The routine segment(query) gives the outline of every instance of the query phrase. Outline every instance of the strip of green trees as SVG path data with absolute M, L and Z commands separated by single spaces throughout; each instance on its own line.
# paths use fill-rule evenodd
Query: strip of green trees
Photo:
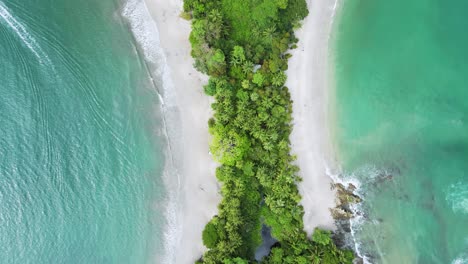
M 216 177 L 222 184 L 222 200 L 219 206 L 219 213 L 207 225 L 203 233 L 203 241 L 208 249 L 198 263 L 215 264 L 219 263 L 228 264 L 254 263 L 254 251 L 261 243 L 261 224 L 271 227 L 272 236 L 278 240 L 269 254 L 260 263 L 351 263 L 354 257 L 352 252 L 338 249 L 330 238 L 330 232 L 319 230 L 309 239 L 304 231 L 303 220 L 304 209 L 299 203 L 301 199 L 296 184 L 301 180 L 298 176 L 298 167 L 293 164 L 295 157 L 291 155 L 289 136 L 292 130 L 292 103 L 289 92 L 285 86 L 287 63 L 290 56 L 288 52 L 297 42 L 293 29 L 309 13 L 305 0 L 185 0 L 183 17 L 193 19 L 190 41 L 196 69 L 210 76 L 209 83 L 203 88 L 206 94 L 215 98 L 213 118 L 209 120 L 209 130 L 213 137 L 211 152 L 221 165 L 216 171 Z

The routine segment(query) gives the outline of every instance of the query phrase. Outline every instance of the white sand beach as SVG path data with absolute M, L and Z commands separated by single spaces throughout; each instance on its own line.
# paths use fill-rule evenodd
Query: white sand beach
M 299 190 L 303 197 L 302 204 L 305 210 L 304 223 L 306 231 L 310 235 L 316 227 L 335 229 L 334 221 L 328 209 L 336 206 L 335 194 L 331 189 L 331 178 L 327 176 L 326 172 L 329 167 L 333 168 L 333 151 L 330 132 L 329 104 L 329 97 L 331 90 L 329 57 L 328 53 L 329 41 L 336 4 L 336 0 L 308 0 L 309 14 L 296 34 L 299 39 L 298 48 L 292 51 L 292 57 L 289 62 L 287 87 L 289 88 L 293 102 L 293 114 L 294 122 L 293 131 L 291 135 L 292 153 L 298 155 L 297 163 L 300 168 L 299 174 L 304 179 L 299 185 Z
M 203 86 L 207 81 L 207 77 L 202 75 L 193 68 L 193 60 L 190 55 L 191 48 L 188 40 L 191 28 L 190 22 L 179 17 L 182 10 L 182 0 L 144 0 L 158 28 L 160 41 L 170 69 L 176 103 L 180 117 L 180 123 L 176 128 L 181 130 L 177 144 L 181 144 L 177 148 L 182 154 L 181 164 L 174 164 L 178 167 L 181 167 L 180 178 L 181 189 L 179 209 L 176 221 L 180 226 L 179 235 L 172 249 L 173 253 L 167 260 L 171 263 L 178 263 L 182 264 L 193 263 L 200 258 L 205 250 L 202 241 L 202 231 L 207 222 L 217 213 L 217 206 L 220 200 L 218 193 L 218 185 L 215 175 L 216 164 L 209 153 L 209 144 L 208 119 L 212 116 L 209 97 L 203 93 Z

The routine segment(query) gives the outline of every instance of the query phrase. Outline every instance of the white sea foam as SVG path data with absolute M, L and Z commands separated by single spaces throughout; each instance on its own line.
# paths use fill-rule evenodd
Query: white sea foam
M 166 224 L 164 234 L 164 255 L 158 257 L 160 263 L 174 263 L 175 259 L 176 248 L 180 241 L 182 233 L 180 220 L 179 196 L 181 186 L 179 173 L 175 165 L 173 153 L 173 135 L 177 134 L 175 126 L 175 121 L 168 122 L 167 120 L 176 120 L 176 106 L 174 90 L 174 85 L 170 77 L 171 74 L 164 51 L 161 49 L 158 29 L 144 1 L 142 0 L 130 0 L 123 6 L 122 15 L 128 22 L 135 39 L 138 43 L 139 49 L 143 54 L 148 66 L 152 80 L 156 85 L 156 91 L 161 102 L 162 119 L 164 128 L 164 132 L 168 145 L 165 156 L 165 165 L 163 173 L 164 182 L 167 188 L 167 199 L 165 209 L 165 214 Z
M 20 38 L 22 42 L 37 58 L 41 64 L 45 62 L 50 64 L 50 60 L 46 53 L 42 49 L 35 39 L 29 32 L 24 24 L 18 19 L 13 16 L 9 10 L 4 4 L 3 2 L 0 2 L 0 17 L 2 21 L 7 24 L 12 31 Z
M 129 0 L 125 5 L 122 14 L 129 22 L 133 33 L 144 54 L 146 59 L 154 63 L 162 64 L 160 63 L 163 62 L 164 55 L 160 47 L 160 42 L 157 31 L 157 27 L 155 26 L 153 21 L 144 1 L 138 0 Z
M 466 254 L 463 254 L 459 256 L 454 260 L 453 260 L 451 264 L 468 264 L 468 253 L 464 253 Z
M 354 250 L 359 257 L 363 259 L 363 264 L 371 264 L 370 260 L 362 252 L 361 247 L 361 243 L 356 239 L 356 234 L 361 228 L 364 222 L 364 217 L 359 213 L 362 209 L 360 204 L 354 204 L 350 206 L 350 208 L 354 214 L 354 218 L 350 219 L 350 228 L 351 232 L 350 233 L 352 241 L 347 241 L 353 245 L 347 245 L 354 247 Z M 344 186 L 349 186 L 350 183 L 357 188 L 354 192 L 362 198 L 364 197 L 362 190 L 362 185 L 360 181 L 356 178 L 354 174 L 350 175 L 343 176 L 343 175 L 338 173 L 334 173 L 327 167 L 326 172 L 327 174 L 332 180 L 335 184 L 338 183 L 342 184 Z
M 388 171 L 380 169 L 373 165 L 365 165 L 353 172 L 348 174 L 337 172 L 332 172 L 328 167 L 326 171 L 327 175 L 332 179 L 334 183 L 339 183 L 346 187 L 351 184 L 356 187 L 355 194 L 365 201 L 362 203 L 350 205 L 350 208 L 354 215 L 354 216 L 350 221 L 350 236 L 348 239 L 349 246 L 354 247 L 354 250 L 358 256 L 362 259 L 364 264 L 372 264 L 372 260 L 368 257 L 364 251 L 362 243 L 358 240 L 358 234 L 362 231 L 363 225 L 370 223 L 365 217 L 365 212 L 366 210 L 364 205 L 367 194 L 366 186 L 369 186 L 381 177 L 390 174 Z M 365 175 L 365 177 L 359 177 L 359 175 Z M 379 255 L 383 255 L 380 251 Z
M 163 91 L 157 91 L 162 93 L 162 98 L 167 107 L 174 106 L 175 101 L 174 98 L 174 86 L 170 77 L 171 73 L 163 49 L 161 48 L 158 29 L 144 1 L 142 0 L 129 0 L 125 5 L 123 9 L 122 14 L 128 21 L 133 34 L 144 56 L 145 60 L 151 64 L 151 74 L 153 78 L 160 78 Z
M 447 190 L 446 193 L 446 202 L 451 206 L 453 211 L 456 213 L 468 214 L 468 183 L 458 182 L 457 183 L 451 184 Z

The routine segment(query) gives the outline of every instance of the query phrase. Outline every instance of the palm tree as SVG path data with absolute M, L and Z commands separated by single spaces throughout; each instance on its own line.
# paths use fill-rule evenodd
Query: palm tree
M 244 50 L 243 48 L 239 46 L 235 46 L 231 54 L 231 59 L 230 63 L 233 65 L 237 66 L 244 62 L 245 61 L 245 57 Z
M 262 33 L 260 29 L 257 26 L 253 28 L 251 32 L 252 32 L 252 34 L 253 38 L 257 39 L 258 38 L 262 35 Z
M 213 11 L 212 9 L 208 15 L 208 19 L 211 20 L 211 21 L 216 23 L 217 22 L 221 22 L 222 24 L 223 17 L 220 11 L 219 11 L 215 9 L 213 9 Z
M 276 31 L 276 27 L 274 25 L 270 27 L 265 29 L 262 33 L 263 36 L 265 40 L 270 41 L 274 40 L 273 39 L 273 35 Z
M 253 63 L 249 61 L 245 61 L 242 66 L 242 70 L 244 74 L 248 74 L 248 73 L 252 72 L 254 65 Z
M 284 85 L 284 84 L 286 80 L 286 75 L 282 72 L 279 73 L 273 76 L 272 80 L 272 84 L 275 86 L 279 87 L 283 85 Z

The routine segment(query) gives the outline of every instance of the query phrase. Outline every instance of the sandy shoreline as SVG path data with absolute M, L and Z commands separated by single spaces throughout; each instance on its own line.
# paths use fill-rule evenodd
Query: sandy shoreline
M 330 132 L 329 101 L 331 83 L 329 70 L 330 68 L 328 51 L 333 19 L 336 7 L 336 0 L 307 0 L 310 13 L 304 21 L 302 27 L 295 33 L 299 39 L 298 48 L 291 52 L 292 56 L 289 62 L 288 79 L 286 86 L 290 89 L 291 97 L 293 101 L 293 131 L 291 135 L 292 153 L 298 155 L 297 163 L 300 168 L 299 174 L 304 179 L 299 185 L 299 190 L 303 197 L 301 202 L 305 210 L 304 221 L 305 229 L 310 236 L 316 226 L 335 230 L 335 224 L 328 208 L 336 207 L 335 194 L 331 189 L 332 180 L 327 174 L 327 168 L 334 168 L 334 155 Z
M 182 10 L 182 0 L 144 0 L 155 22 L 159 32 L 160 44 L 164 52 L 170 71 L 170 78 L 172 82 L 175 103 L 174 107 L 179 116 L 179 122 L 173 126 L 176 139 L 170 140 L 171 144 L 175 144 L 175 155 L 180 155 L 174 165 L 180 169 L 180 182 L 175 227 L 181 229 L 172 234 L 172 248 L 168 248 L 166 254 L 169 254 L 165 260 L 169 263 L 179 263 L 184 264 L 193 263 L 200 258 L 205 250 L 201 238 L 202 231 L 207 222 L 217 213 L 217 206 L 220 200 L 218 193 L 218 185 L 215 175 L 216 164 L 209 154 L 209 145 L 208 120 L 212 115 L 209 97 L 203 93 L 203 86 L 207 81 L 207 77 L 202 75 L 193 68 L 193 60 L 190 55 L 191 48 L 188 40 L 191 28 L 190 22 L 183 20 L 179 16 Z M 175 230 L 167 230 L 171 233 Z

